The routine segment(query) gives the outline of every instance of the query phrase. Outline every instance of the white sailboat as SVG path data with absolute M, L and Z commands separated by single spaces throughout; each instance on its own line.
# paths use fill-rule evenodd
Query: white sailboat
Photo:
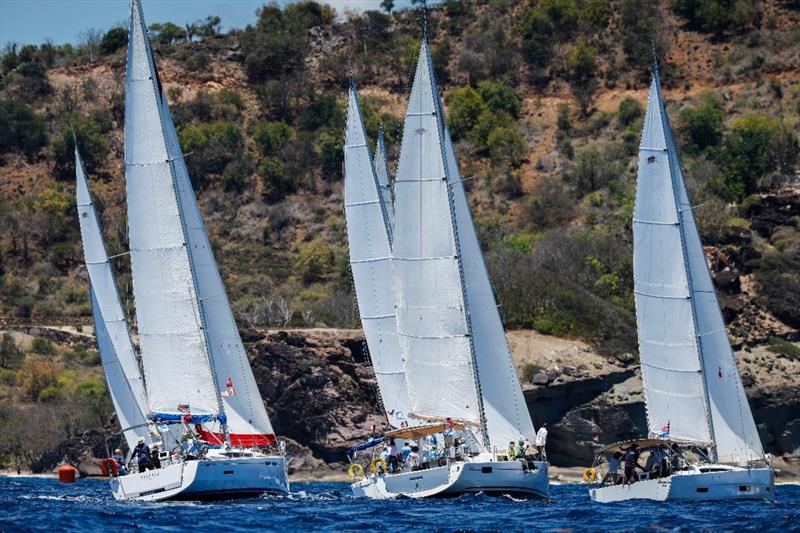
M 163 90 L 156 71 L 139 0 L 132 0 L 126 80 L 125 159 L 130 252 L 143 375 L 129 363 L 124 380 L 108 380 L 113 397 L 123 397 L 126 384 L 133 392 L 138 412 L 116 406 L 121 419 L 139 422 L 123 429 L 134 436 L 162 442 L 161 468 L 115 477 L 110 484 L 116 499 L 158 500 L 243 497 L 271 492 L 285 494 L 289 491 L 286 458 L 282 446 L 277 442 L 238 333 L 193 192 Z M 76 164 L 82 234 L 93 295 L 100 348 L 109 356 L 130 363 L 133 349 L 81 165 Z M 90 268 L 90 263 L 105 265 L 101 268 Z M 112 331 L 107 343 L 103 331 Z
M 424 38 L 406 116 L 401 154 L 394 186 L 394 224 L 379 229 L 390 236 L 390 264 L 393 271 L 394 291 L 385 290 L 382 298 L 394 293 L 395 328 L 408 396 L 409 418 L 425 424 L 386 432 L 385 437 L 418 441 L 442 433 L 448 455 L 414 470 L 369 475 L 351 485 L 354 495 L 376 498 L 446 496 L 470 492 L 503 493 L 528 496 L 548 495 L 547 462 L 524 458 L 514 459 L 515 451 L 508 452 L 509 444 L 534 438 L 534 430 L 507 343 L 475 231 L 435 81 L 428 43 Z M 380 206 L 386 221 L 386 202 L 381 202 L 381 185 L 370 163 L 366 142 L 354 93 L 351 89 L 346 160 L 346 195 L 354 189 L 358 174 L 363 184 L 363 195 L 346 197 L 348 204 L 364 202 Z M 361 247 L 372 249 L 378 241 L 386 252 L 384 239 L 366 232 L 348 232 L 351 249 Z M 357 295 L 367 289 L 355 277 Z M 364 228 L 354 219 L 353 226 Z
M 590 489 L 592 501 L 609 502 L 638 498 L 658 500 L 774 499 L 774 473 L 763 450 L 741 381 L 729 341 L 682 174 L 678 155 L 662 98 L 658 70 L 654 68 L 639 153 L 636 201 L 633 221 L 635 298 L 640 353 L 650 439 L 638 443 L 640 449 L 661 450 L 665 463 L 655 476 L 646 471 L 635 483 L 603 485 Z M 626 451 L 632 443 L 619 443 L 599 450 L 601 456 Z

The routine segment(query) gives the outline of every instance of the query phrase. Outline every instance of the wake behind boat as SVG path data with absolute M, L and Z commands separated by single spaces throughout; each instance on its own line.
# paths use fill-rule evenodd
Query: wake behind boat
M 349 470 L 358 480 L 351 485 L 354 495 L 385 499 L 401 495 L 416 498 L 479 492 L 543 497 L 548 495 L 547 461 L 527 444 L 535 434 L 501 322 L 472 220 L 437 88 L 426 35 L 423 41 L 405 120 L 402 148 L 392 197 L 382 167 L 378 173 L 372 160 L 354 85 L 350 88 L 345 150 L 345 204 L 351 265 L 361 320 L 391 430 L 352 451 L 386 445 L 386 457 L 373 457 L 367 471 L 355 462 Z M 379 140 L 376 160 L 385 166 L 385 152 Z
M 762 447 L 737 368 L 693 214 L 662 96 L 658 69 L 654 68 L 639 153 L 636 201 L 633 223 L 634 243 L 634 287 L 640 353 L 650 439 L 608 446 L 599 450 L 597 460 L 610 464 L 601 484 L 590 490 L 591 499 L 602 503 L 638 498 L 658 500 L 774 499 L 774 472 Z M 640 455 L 647 460 L 640 475 L 637 471 Z
M 139 366 L 84 171 L 76 147 L 77 202 L 99 348 L 110 391 L 128 446 L 135 454 L 130 462 L 121 457 L 106 463 L 116 475 L 110 483 L 115 498 L 122 500 L 215 499 L 289 492 L 285 447 L 276 440 L 239 335 L 196 201 L 164 93 L 157 74 L 139 0 L 132 0 L 126 78 L 125 153 L 130 255 L 143 372 Z

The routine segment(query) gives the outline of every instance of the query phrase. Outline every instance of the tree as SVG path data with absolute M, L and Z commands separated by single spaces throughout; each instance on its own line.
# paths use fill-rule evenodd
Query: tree
M 617 118 L 621 126 L 625 127 L 631 124 L 642 115 L 642 109 L 640 103 L 633 98 L 627 97 L 620 102 L 617 113 Z
M 86 49 L 89 62 L 93 63 L 97 54 L 99 46 L 103 36 L 102 31 L 92 28 L 79 33 L 80 46 Z
M 278 156 L 281 150 L 294 136 L 294 131 L 287 123 L 280 121 L 273 121 L 269 122 L 262 122 L 257 125 L 253 134 L 253 139 L 258 147 L 262 155 L 267 156 Z
M 99 47 L 101 53 L 105 55 L 113 54 L 118 50 L 126 46 L 128 41 L 128 30 L 123 27 L 114 27 L 105 34 L 100 42 Z
M 44 122 L 31 108 L 24 104 L 13 100 L 0 99 L 0 162 L 2 154 L 12 150 L 17 150 L 29 157 L 35 155 L 47 142 Z
M 516 167 L 520 163 L 527 152 L 528 147 L 523 137 L 515 126 L 510 125 L 495 128 L 488 136 L 487 143 L 492 159 L 497 162 L 506 163 Z
M 448 106 L 448 124 L 454 139 L 457 139 L 464 135 L 468 134 L 478 122 L 480 116 L 488 108 L 479 92 L 472 88 L 467 86 L 455 90 L 448 95 L 446 99 Z
M 722 128 L 725 115 L 723 100 L 717 93 L 705 92 L 700 97 L 700 103 L 694 107 L 684 109 L 680 115 L 679 131 L 684 140 L 686 152 L 697 154 L 709 147 L 718 145 L 722 137 Z
M 188 167 L 195 187 L 201 188 L 206 185 L 206 177 L 211 174 L 221 175 L 228 164 L 239 157 L 243 151 L 243 141 L 240 129 L 235 124 L 223 121 L 218 121 L 207 124 L 190 125 L 181 129 L 179 133 L 180 143 L 184 151 L 193 153 L 187 159 Z
M 216 36 L 219 32 L 221 24 L 221 18 L 218 16 L 213 16 L 209 15 L 203 20 L 196 21 L 194 24 L 197 32 L 201 36 L 205 38 Z
M 740 201 L 746 196 L 756 191 L 758 180 L 770 172 L 779 171 L 785 173 L 792 173 L 800 155 L 797 136 L 778 118 L 759 115 L 749 115 L 733 121 L 729 132 L 724 136 L 718 157 L 722 173 L 722 181 L 715 184 L 716 191 L 726 198 Z
M 17 345 L 11 333 L 5 332 L 0 343 L 0 367 L 7 369 L 15 369 L 19 367 L 24 357 L 24 353 L 22 351 Z
M 755 23 L 760 19 L 760 12 L 757 0 L 673 0 L 673 7 L 674 11 L 684 17 L 691 28 L 720 35 L 727 30 L 738 30 Z
M 391 13 L 394 8 L 395 4 L 394 0 L 381 0 L 381 1 L 380 5 L 382 9 L 388 13 Z
M 497 81 L 485 80 L 480 83 L 478 87 L 478 91 L 488 108 L 495 112 L 504 111 L 514 118 L 518 118 L 521 107 L 521 103 L 512 86 L 504 78 Z
M 594 93 L 597 87 L 595 76 L 597 66 L 596 59 L 597 52 L 594 47 L 587 45 L 584 38 L 580 37 L 577 42 L 567 54 L 566 61 L 570 84 L 583 114 L 586 115 Z
M 171 22 L 166 22 L 164 23 L 156 23 L 149 25 L 150 39 L 162 44 L 170 45 L 185 38 L 185 30 Z

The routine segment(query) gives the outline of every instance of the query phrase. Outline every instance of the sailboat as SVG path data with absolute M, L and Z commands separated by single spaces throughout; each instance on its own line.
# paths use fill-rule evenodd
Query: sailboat
M 684 182 L 679 158 L 663 100 L 658 70 L 655 65 L 649 92 L 647 109 L 639 151 L 636 199 L 633 220 L 634 252 L 634 285 L 639 347 L 649 430 L 648 439 L 610 445 L 599 450 L 598 458 L 626 452 L 633 446 L 660 459 L 634 483 L 601 485 L 590 489 L 591 499 L 602 503 L 638 498 L 660 500 L 774 499 L 774 473 L 762 447 L 737 368 L 697 228 L 692 206 Z
M 345 199 L 351 252 L 357 297 L 370 353 L 380 352 L 383 345 L 370 334 L 371 320 L 364 320 L 366 295 L 376 294 L 386 317 L 384 327 L 388 338 L 397 339 L 398 347 L 384 355 L 394 366 L 400 361 L 406 390 L 407 418 L 415 423 L 386 432 L 383 437 L 428 446 L 429 458 L 413 469 L 401 468 L 388 472 L 373 460 L 372 472 L 350 485 L 354 495 L 374 498 L 447 496 L 477 492 L 544 497 L 549 491 L 546 461 L 516 456 L 516 443 L 534 439 L 534 430 L 515 369 L 479 245 L 434 76 L 427 35 L 422 43 L 406 117 L 393 197 L 393 223 L 389 223 L 388 205 L 368 149 L 355 91 L 351 87 L 345 154 Z M 368 263 L 385 265 L 365 283 L 356 272 Z M 368 227 L 356 217 L 369 209 L 373 221 Z M 385 301 L 394 295 L 393 307 Z M 385 395 L 379 374 L 379 389 Z
M 135 437 L 160 446 L 160 468 L 122 475 L 111 480 L 112 493 L 119 500 L 212 499 L 251 496 L 266 493 L 286 494 L 289 490 L 286 458 L 283 446 L 276 439 L 248 361 L 206 233 L 150 47 L 140 1 L 132 0 L 126 76 L 125 158 L 129 242 L 142 371 L 138 364 L 82 166 L 76 151 L 78 207 L 98 338 L 110 389 L 129 447 Z

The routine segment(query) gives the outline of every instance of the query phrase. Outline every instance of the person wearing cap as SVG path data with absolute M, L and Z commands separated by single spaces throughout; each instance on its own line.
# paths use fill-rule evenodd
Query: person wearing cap
M 152 469 L 160 469 L 161 465 L 159 455 L 160 450 L 158 443 L 153 443 L 151 450 L 151 454 L 150 464 Z
M 120 448 L 115 449 L 111 459 L 115 461 L 117 465 L 117 469 L 118 475 L 123 476 L 128 474 L 127 468 L 125 464 L 125 458 Z
M 149 447 L 147 446 L 143 437 L 139 437 L 137 444 L 133 451 L 132 457 L 136 458 L 138 465 L 139 472 L 143 472 L 152 467 L 151 464 L 151 456 Z

